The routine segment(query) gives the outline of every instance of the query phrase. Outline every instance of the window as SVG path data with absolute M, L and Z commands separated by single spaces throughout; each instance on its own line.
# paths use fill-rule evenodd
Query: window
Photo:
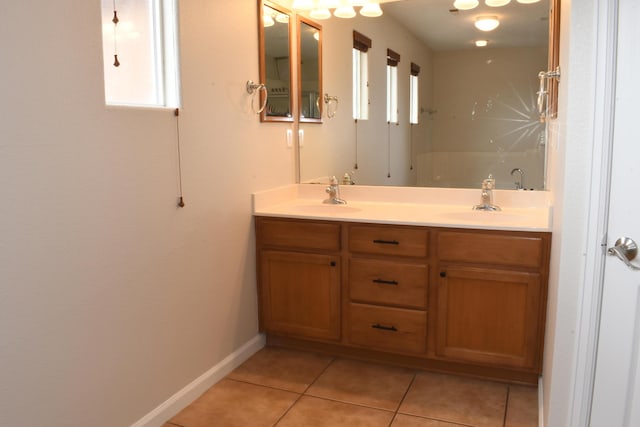
M 104 63 L 105 100 L 108 105 L 131 105 L 165 107 L 179 107 L 179 80 L 177 14 L 176 0 L 102 0 L 103 53 Z M 114 25 L 114 15 L 118 18 Z
M 398 64 L 400 60 L 400 55 L 392 50 L 387 48 L 387 122 L 392 123 L 398 123 L 398 81 L 397 74 Z
M 410 124 L 418 124 L 419 110 L 419 105 L 418 76 L 420 71 L 420 67 L 416 64 L 412 62 L 411 64 L 410 85 Z
M 353 117 L 357 120 L 364 120 L 368 119 L 369 100 L 368 81 L 368 59 L 367 54 L 368 50 L 372 45 L 371 40 L 367 37 L 353 30 Z

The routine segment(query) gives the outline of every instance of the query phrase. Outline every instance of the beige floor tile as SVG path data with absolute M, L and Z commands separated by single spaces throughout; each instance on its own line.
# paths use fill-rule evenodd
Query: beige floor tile
M 341 359 L 336 359 L 307 391 L 307 395 L 319 397 L 376 408 L 395 411 L 400 403 L 414 376 L 413 371 L 401 368 Z
M 391 425 L 391 427 L 460 427 L 460 424 L 453 424 L 445 422 L 434 420 L 402 414 L 398 414 Z
M 235 427 L 271 427 L 293 404 L 298 399 L 299 394 L 231 380 L 223 379 L 168 422 L 185 427 L 210 427 L 214 426 Z
M 265 347 L 232 372 L 227 378 L 286 390 L 301 393 L 321 374 L 333 358 L 317 354 L 284 349 Z
M 279 427 L 388 427 L 393 417 L 393 412 L 386 411 L 306 396 L 303 396 L 277 425 Z
M 470 425 L 478 427 L 502 427 L 504 421 L 508 386 L 504 384 L 448 375 L 429 373 L 422 373 L 417 376 L 401 406 L 399 412 L 412 415 L 416 415 L 439 420 Z
M 536 387 L 510 386 L 509 391 L 509 397 L 505 427 L 538 427 L 538 391 Z

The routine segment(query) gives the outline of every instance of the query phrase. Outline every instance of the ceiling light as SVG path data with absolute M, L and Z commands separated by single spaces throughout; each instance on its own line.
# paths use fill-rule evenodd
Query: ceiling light
M 331 16 L 331 12 L 326 8 L 317 8 L 319 9 L 315 9 L 311 10 L 310 15 L 311 18 L 321 20 L 329 19 Z
M 517 0 L 518 3 L 525 4 L 530 4 L 539 2 L 541 0 Z
M 360 9 L 360 14 L 366 17 L 378 17 L 382 15 L 383 13 L 378 3 L 369 3 L 365 5 Z
M 294 0 L 292 6 L 293 9 L 300 10 L 309 10 L 313 8 L 313 0 Z
M 478 0 L 455 0 L 453 4 L 454 8 L 461 10 L 469 10 L 474 8 L 478 6 L 479 4 Z
M 339 6 L 341 7 L 336 8 L 334 12 L 334 16 L 341 18 L 352 18 L 356 16 L 356 12 L 352 6 Z
M 476 40 L 475 43 L 476 46 L 479 47 L 484 47 L 488 45 L 488 40 Z
M 499 26 L 499 21 L 497 17 L 493 16 L 481 16 L 477 18 L 474 24 L 476 28 L 482 31 L 491 31 Z
M 512 0 L 485 0 L 485 4 L 488 6 L 493 7 L 499 7 L 507 5 Z M 538 0 L 533 0 L 536 1 L 540 1 Z

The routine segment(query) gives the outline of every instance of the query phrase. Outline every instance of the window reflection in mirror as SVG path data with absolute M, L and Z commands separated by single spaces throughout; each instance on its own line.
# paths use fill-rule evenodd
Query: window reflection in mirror
M 266 106 L 261 115 L 261 121 L 284 121 L 289 122 L 293 121 L 291 87 L 291 63 L 290 40 L 291 29 L 290 18 L 290 12 L 280 6 L 270 2 L 260 0 L 258 4 L 259 12 L 259 27 L 260 47 L 259 51 L 260 75 L 260 82 L 266 84 L 268 93 Z M 265 95 L 261 91 L 261 96 Z
M 299 16 L 298 19 L 298 33 L 299 83 L 300 90 L 299 99 L 299 106 L 300 112 L 299 121 L 304 122 L 321 122 L 322 114 L 322 27 L 315 23 Z

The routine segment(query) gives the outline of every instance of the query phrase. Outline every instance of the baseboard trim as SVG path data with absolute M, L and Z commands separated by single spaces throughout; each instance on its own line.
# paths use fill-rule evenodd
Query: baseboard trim
M 212 386 L 245 361 L 255 353 L 265 346 L 266 342 L 266 338 L 263 334 L 259 334 L 203 374 L 197 378 L 149 413 L 130 426 L 132 427 L 160 427 L 181 410 Z
M 544 427 L 544 399 L 543 401 L 544 393 L 544 384 L 542 376 L 539 377 L 538 386 L 538 426 L 540 427 Z

